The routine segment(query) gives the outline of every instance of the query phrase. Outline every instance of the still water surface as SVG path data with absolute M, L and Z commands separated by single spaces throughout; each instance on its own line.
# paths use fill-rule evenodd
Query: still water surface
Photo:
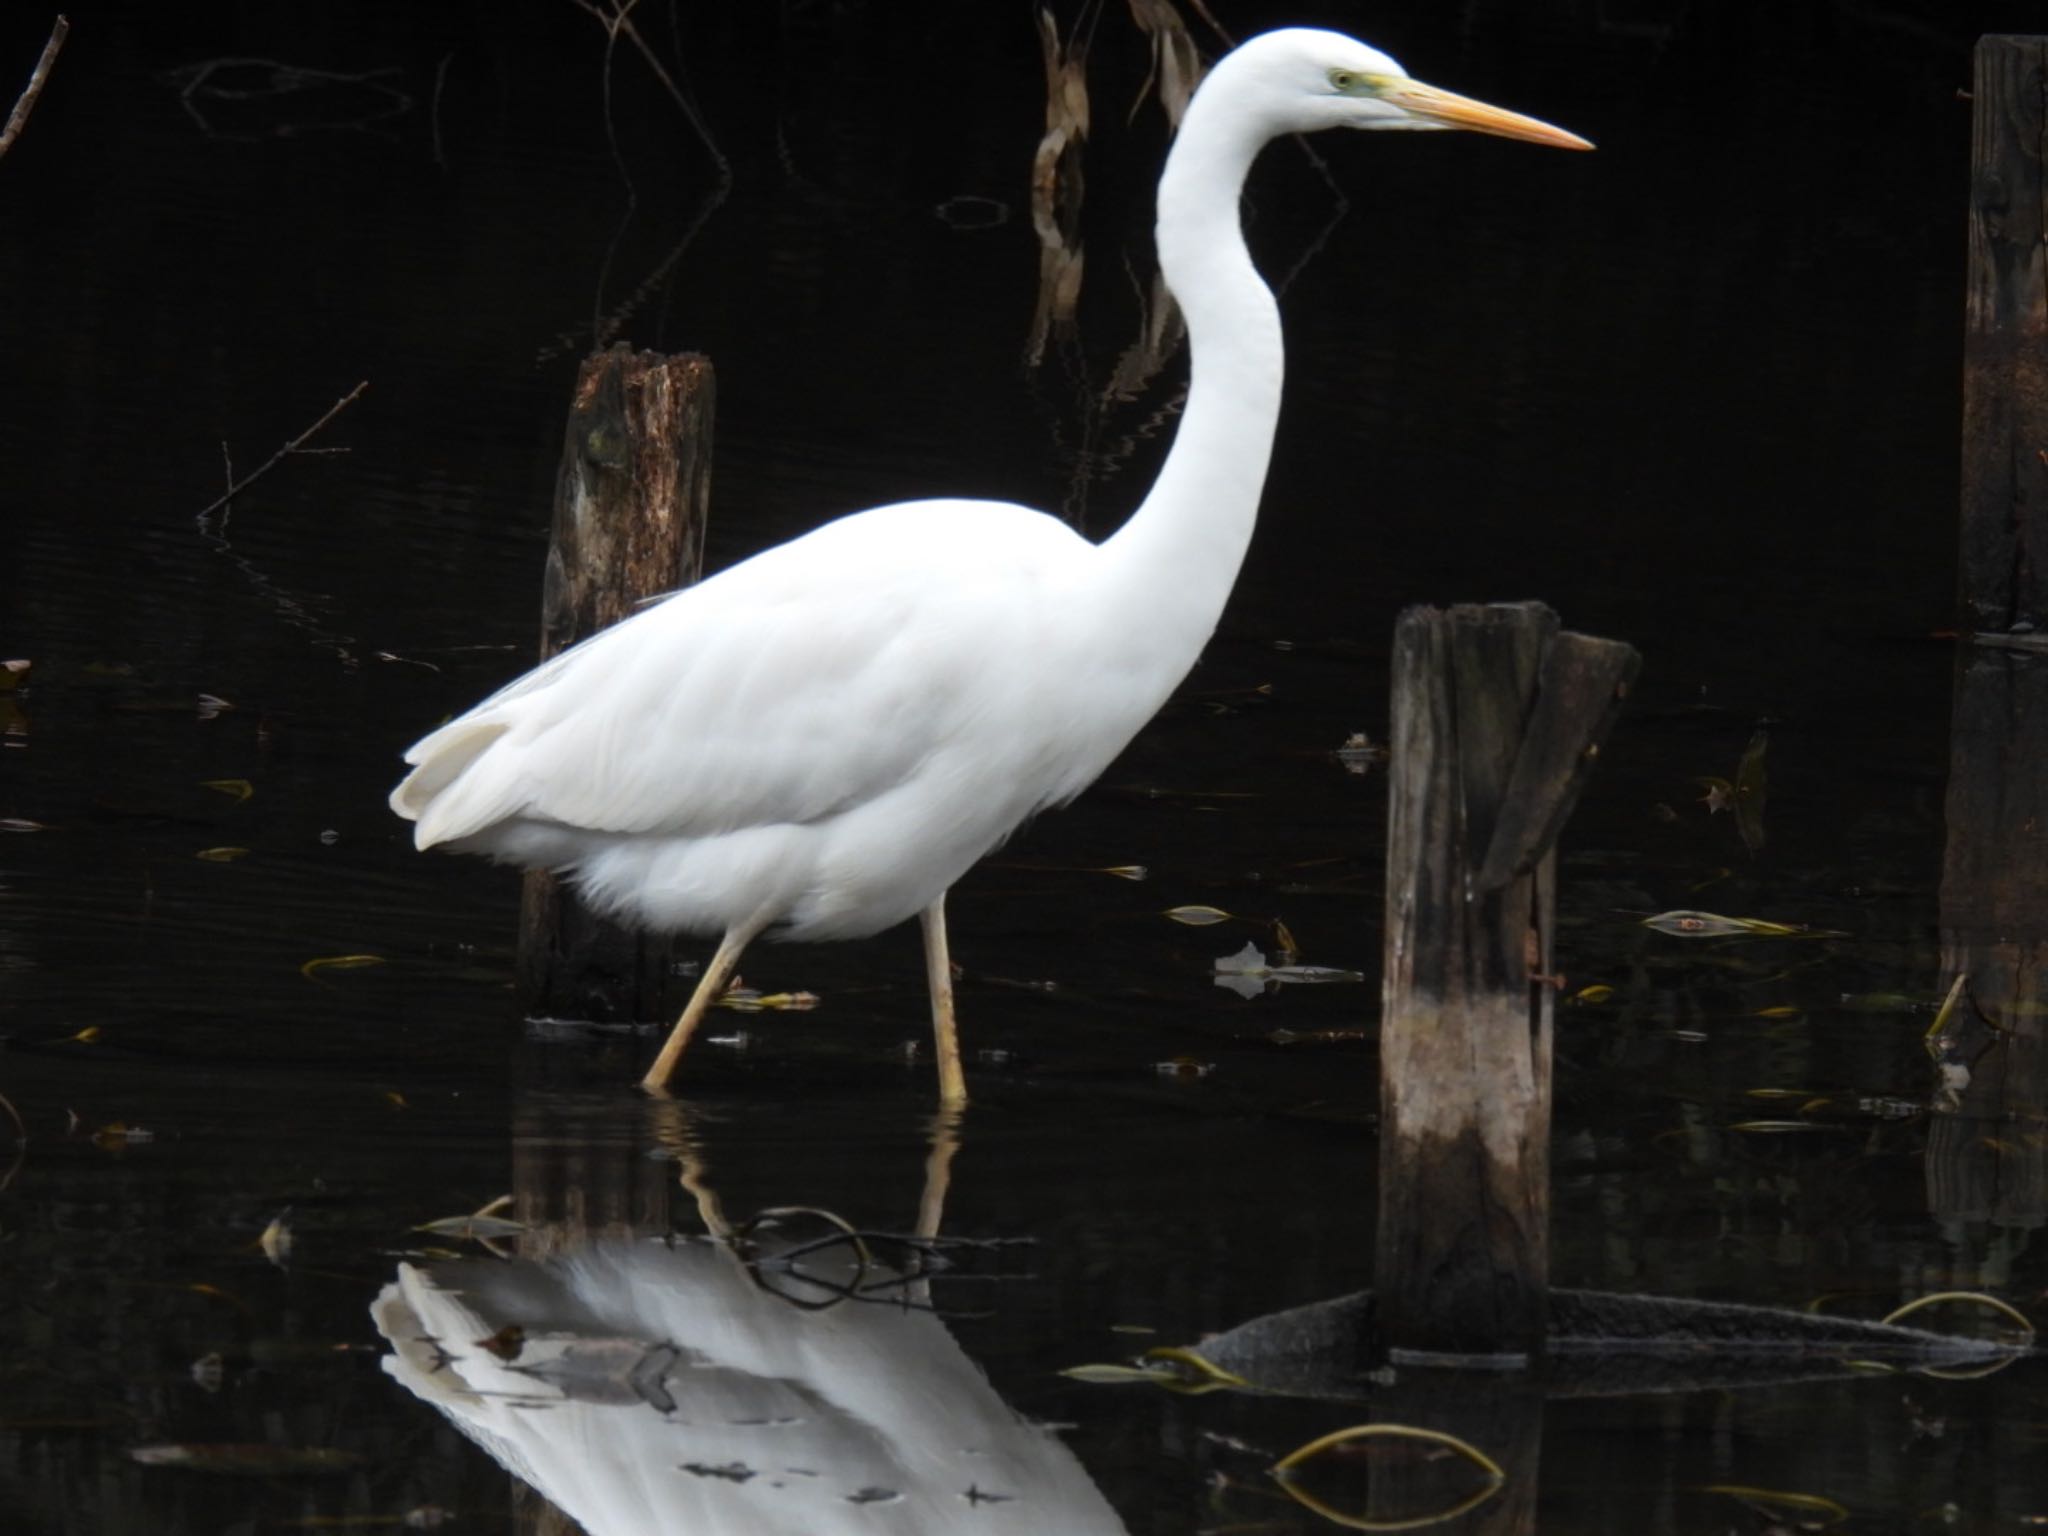
M 749 956 L 751 984 L 820 994 L 816 1012 L 722 1020 L 744 1043 L 695 1053 L 678 1110 L 628 1092 L 649 1038 L 523 1026 L 509 992 L 512 876 L 414 852 L 383 806 L 401 746 L 524 665 L 566 388 L 592 324 L 660 270 L 619 333 L 642 346 L 704 349 L 720 371 L 712 566 L 858 505 L 937 491 L 1016 497 L 1108 529 L 1146 483 L 1171 420 L 1176 362 L 1126 401 L 1102 393 L 1139 326 L 1157 110 L 1121 121 L 1145 71 L 1120 12 L 1100 22 L 1079 321 L 1026 363 L 1039 260 L 1021 190 L 1042 119 L 1038 65 L 1021 18 L 907 21 L 790 7 L 778 40 L 700 19 L 695 82 L 736 170 L 732 190 L 664 270 L 716 183 L 671 105 L 622 70 L 618 147 L 640 193 L 630 216 L 594 94 L 599 43 L 579 12 L 516 7 L 489 37 L 437 12 L 327 6 L 290 17 L 80 9 L 57 79 L 0 178 L 0 350 L 15 363 L 0 439 L 0 653 L 35 663 L 0 756 L 0 860 L 0 1087 L 31 1136 L 0 1193 L 0 1479 L 8 1528 L 62 1533 L 305 1529 L 445 1508 L 469 1531 L 546 1521 L 497 1465 L 385 1372 L 371 1304 L 426 1249 L 475 1246 L 418 1230 L 516 1190 L 528 1215 L 701 1231 L 679 1154 L 729 1217 L 795 1204 L 906 1232 L 924 1196 L 932 1097 L 915 935 Z M 1929 1208 L 1925 1112 L 1948 694 L 1956 371 L 1970 27 L 1947 14 L 1816 7 L 1796 17 L 1639 5 L 1563 17 L 1320 8 L 1443 84 L 1554 118 L 1602 142 L 1591 158 L 1443 137 L 1318 143 L 1329 177 L 1281 144 L 1254 179 L 1254 246 L 1286 290 L 1291 387 L 1261 532 L 1224 628 L 1174 704 L 1080 804 L 1029 829 L 961 886 L 951 906 L 975 1099 L 951 1167 L 944 1231 L 1032 1243 L 972 1255 L 931 1293 L 946 1320 L 826 1321 L 862 1360 L 807 1401 L 858 1402 L 922 1453 L 998 1401 L 1060 1433 L 1016 1441 L 1012 1504 L 942 1488 L 918 1520 L 908 1451 L 896 1502 L 838 1500 L 849 1529 L 1321 1530 L 1263 1477 L 1267 1460 L 1366 1409 L 1084 1385 L 1056 1374 L 1368 1284 L 1383 786 L 1334 756 L 1349 732 L 1384 735 L 1386 637 L 1402 603 L 1533 596 L 1644 651 L 1644 683 L 1567 838 L 1560 965 L 1612 995 L 1560 1011 L 1553 1274 L 1562 1283 L 1880 1313 L 1925 1291 L 1980 1286 L 2033 1309 L 2048 1283 L 2039 1219 Z M 1550 1406 L 1536 1528 L 1681 1533 L 1765 1528 L 1722 1483 L 1834 1498 L 1857 1530 L 2017 1530 L 2048 1515 L 2040 1370 L 1969 1382 L 1890 1377 L 1762 1393 Z M 373 91 L 183 103 L 173 70 L 235 54 L 347 72 L 395 66 L 406 110 Z M 1353 983 L 1239 996 L 1212 967 L 1276 920 Z M 756 1505 L 624 1506 L 602 1530 L 837 1528 L 732 1479 L 692 1477 Z M 1648 933 L 1635 918 L 1677 906 L 1824 925 L 1844 940 L 1702 947 Z M 334 1447 L 346 1468 L 239 1476 L 136 1463 L 139 1445 Z M 1699 799 L 1769 727 L 1769 841 L 1754 855 Z M 365 397 L 246 496 L 211 538 L 194 525 L 223 472 L 256 464 L 365 378 Z M 1761 1088 L 1830 1100 L 1825 1129 L 1772 1136 L 1731 1127 L 1787 1115 Z M 0 23 L 4 59 L 32 57 L 42 22 Z M 1243 916 L 1193 929 L 1160 914 L 1195 902 Z M 293 1250 L 276 1266 L 257 1239 L 287 1209 Z

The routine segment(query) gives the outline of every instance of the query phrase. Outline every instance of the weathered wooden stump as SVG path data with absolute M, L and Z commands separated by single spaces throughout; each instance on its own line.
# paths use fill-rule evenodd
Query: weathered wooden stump
M 1546 1320 L 1555 843 L 1640 662 L 1626 644 L 1566 633 L 1543 604 L 1408 610 L 1395 635 L 1381 1082 L 1380 1187 L 1376 1266 L 1381 1328 L 1397 1356 L 1490 1357 L 1507 1366 L 1541 1351 Z
M 714 386 L 711 363 L 700 355 L 636 353 L 621 344 L 584 360 L 573 397 L 557 484 L 551 542 L 544 581 L 540 655 L 543 660 L 634 612 L 644 601 L 695 581 L 701 573 L 703 532 L 709 487 Z M 533 1012 L 588 1019 L 660 1019 L 678 1013 L 689 988 L 676 974 L 667 937 L 627 931 L 592 914 L 550 874 L 536 870 L 526 877 L 519 940 L 518 981 L 522 1004 Z
M 2048 242 L 2048 173 L 2041 146 L 2048 141 L 2048 36 L 1981 37 L 1975 55 L 1972 186 L 1969 210 L 1964 382 L 1961 596 L 1965 628 L 1996 637 L 2048 639 Z
M 2032 1225 L 2048 1214 L 2048 1020 L 2048 745 L 2048 243 L 2048 173 L 2041 150 L 2048 137 L 2048 36 L 1987 36 L 1977 44 L 1966 332 L 1959 580 L 1959 630 L 1941 906 L 1943 976 L 1968 978 L 1958 1007 L 1934 1049 L 1942 1072 L 1926 1153 L 1930 1208 L 1941 1218 Z

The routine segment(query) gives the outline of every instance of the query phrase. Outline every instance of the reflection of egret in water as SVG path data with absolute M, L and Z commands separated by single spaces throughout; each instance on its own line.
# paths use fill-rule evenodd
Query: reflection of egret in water
M 538 1262 L 463 1261 L 402 1268 L 372 1309 L 391 1350 L 384 1369 L 596 1536 L 657 1530 L 687 1533 L 941 1532 L 962 1526 L 1000 1533 L 1121 1533 L 1124 1528 L 1074 1456 L 1053 1434 L 1011 1411 L 919 1295 L 921 1281 L 896 1284 L 852 1242 L 810 1248 L 799 1266 L 775 1268 L 774 1257 L 795 1251 L 796 1239 L 754 1237 L 752 1268 L 730 1244 L 710 1239 L 611 1239 Z

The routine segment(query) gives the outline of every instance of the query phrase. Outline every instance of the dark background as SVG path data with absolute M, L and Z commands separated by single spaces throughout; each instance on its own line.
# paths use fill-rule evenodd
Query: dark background
M 30 1153 L 0 1191 L 0 1483 L 35 1529 L 136 1532 L 398 1511 L 430 1497 L 493 1529 L 505 1479 L 377 1374 L 365 1307 L 418 1223 L 481 1205 L 548 1135 L 646 1164 L 635 1038 L 524 1031 L 509 991 L 512 875 L 414 851 L 384 804 L 402 746 L 527 664 L 568 385 L 593 336 L 710 354 L 719 389 L 709 564 L 721 566 L 842 511 L 915 494 L 1011 496 L 1106 532 L 1139 496 L 1170 433 L 1179 362 L 1130 400 L 1104 400 L 1150 279 L 1150 194 L 1167 136 L 1126 11 L 1062 15 L 1093 30 L 1079 324 L 1027 363 L 1039 259 L 1026 201 L 1045 88 L 1029 7 L 978 3 L 645 5 L 636 14 L 731 163 L 731 187 L 637 56 L 614 58 L 586 12 L 535 4 L 86 5 L 0 185 L 0 655 L 33 661 L 30 690 L 1 715 L 0 907 L 0 1088 L 31 1129 Z M 1271 1515 L 1208 1502 L 1203 1434 L 1237 1410 L 1082 1391 L 1052 1373 L 1134 1347 L 1111 1327 L 1142 1322 L 1173 1341 L 1367 1281 L 1383 797 L 1331 758 L 1349 732 L 1384 736 L 1386 637 L 1405 603 L 1533 597 L 1644 652 L 1643 684 L 1567 837 L 1560 966 L 1615 996 L 1561 1014 L 1555 1260 L 1559 1281 L 1798 1305 L 1826 1292 L 1870 1313 L 1943 1285 L 1984 1285 L 2033 1306 L 2047 1281 L 2037 1230 L 1929 1210 L 1920 1129 L 1948 722 L 1964 223 L 1975 34 L 2043 24 L 2032 8 L 1860 3 L 1212 4 L 1222 25 L 1333 24 L 1386 48 L 1419 77 L 1586 133 L 1591 157 L 1457 135 L 1353 135 L 1270 149 L 1247 199 L 1254 253 L 1283 290 L 1291 375 L 1260 530 L 1221 632 L 1179 698 L 1073 810 L 1043 819 L 961 885 L 951 910 L 974 1092 L 948 1224 L 1042 1240 L 1038 1279 L 956 1334 L 1020 1409 L 1079 1424 L 1072 1444 L 1134 1531 Z M 2006 1380 L 1554 1412 L 1544 1506 L 1573 1529 L 1721 1531 L 1695 1490 L 1714 1481 L 1828 1491 L 1880 1530 L 1953 1502 L 1983 1529 L 2039 1512 L 2039 1384 Z M 916 1191 L 931 1084 L 900 1052 L 925 1026 L 913 933 L 758 954 L 748 980 L 825 997 L 817 1013 L 746 1021 L 748 1048 L 703 1053 L 691 1090 L 730 1209 L 810 1202 L 900 1226 Z M 195 1480 L 128 1462 L 127 1447 L 168 1438 L 352 1445 L 372 1470 L 325 1490 Z M 1674 906 L 1816 923 L 1853 937 L 1799 950 L 1685 947 L 1634 921 Z M 1210 984 L 1214 957 L 1272 936 L 1367 980 L 1246 1000 Z M 1770 731 L 1770 842 L 1753 856 L 1699 800 L 1761 724 Z M 200 529 L 224 468 L 251 469 L 364 379 L 370 389 L 297 456 Z M 1847 1128 L 1772 1141 L 1730 1129 L 1776 1110 L 1757 1088 L 1833 1097 Z M 0 12 L 0 100 L 26 78 L 50 17 L 19 4 Z M 287 1204 L 302 1236 L 294 1269 L 273 1271 L 249 1245 Z M 233 58 L 361 77 L 277 92 L 267 65 L 194 73 Z M 1161 918 L 1186 902 L 1241 915 L 1213 930 Z M 223 1350 L 230 1385 L 205 1394 L 190 1362 Z M 306 961 L 355 953 L 383 964 L 306 977 Z M 1143 863 L 1143 884 L 1088 872 Z

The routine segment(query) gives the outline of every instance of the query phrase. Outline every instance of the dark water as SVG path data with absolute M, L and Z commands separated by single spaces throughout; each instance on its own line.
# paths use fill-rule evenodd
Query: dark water
M 822 995 L 817 1012 L 719 1020 L 747 1043 L 694 1053 L 681 1112 L 627 1091 L 649 1038 L 525 1029 L 509 994 L 512 876 L 414 852 L 382 804 L 402 745 L 524 664 L 566 390 L 593 326 L 647 282 L 619 335 L 713 356 L 720 390 L 711 564 L 723 564 L 843 509 L 936 491 L 1018 497 L 1109 528 L 1157 464 L 1178 374 L 1106 406 L 1102 387 L 1136 331 L 1161 130 L 1123 12 L 1099 18 L 1080 324 L 1026 366 L 1038 257 L 1021 193 L 1043 106 L 1028 16 L 999 8 L 767 5 L 674 21 L 734 185 L 699 225 L 716 179 L 673 106 L 622 60 L 614 123 L 639 201 L 629 210 L 596 95 L 602 36 L 571 6 L 81 8 L 49 92 L 1 172 L 0 654 L 35 663 L 2 741 L 0 861 L 0 1088 L 30 1132 L 0 1202 L 0 1527 L 61 1533 L 315 1529 L 445 1507 L 470 1531 L 542 1519 L 493 1462 L 383 1373 L 369 1305 L 406 1256 L 456 1243 L 416 1229 L 513 1191 L 554 1219 L 624 1213 L 694 1231 L 678 1148 L 733 1215 L 799 1204 L 902 1232 L 919 1209 L 932 1104 L 915 936 L 750 956 L 749 982 Z M 950 1382 L 970 1359 L 1020 1414 L 1051 1422 L 1128 1531 L 1319 1529 L 1264 1479 L 1265 1461 L 1364 1409 L 1087 1386 L 1055 1374 L 1369 1283 L 1383 786 L 1332 756 L 1350 731 L 1384 735 L 1386 638 L 1403 603 L 1535 596 L 1644 652 L 1644 685 L 1567 837 L 1560 967 L 1613 996 L 1560 1011 L 1553 1272 L 1559 1282 L 1881 1314 L 1917 1294 L 1980 1287 L 2034 1310 L 2048 1282 L 2039 1218 L 1929 1209 L 1927 1058 L 1948 717 L 1950 609 L 1969 41 L 1995 18 L 1938 6 L 1215 7 L 1231 26 L 1310 19 L 1367 33 L 1424 77 L 1566 123 L 1602 143 L 1592 158 L 1442 137 L 1317 143 L 1349 211 L 1294 145 L 1271 150 L 1253 183 L 1254 246 L 1286 290 L 1291 386 L 1261 531 L 1223 630 L 1177 700 L 1080 804 L 1031 828 L 957 890 L 951 908 L 975 1098 L 951 1172 L 947 1233 L 1036 1240 L 934 1290 L 951 1335 L 896 1352 Z M 1856 1530 L 2017 1530 L 2048 1515 L 2039 1370 L 1979 1381 L 1884 1377 L 1779 1391 L 1551 1405 L 1537 1503 L 1541 1530 L 1761 1530 L 1724 1483 L 1837 1499 Z M 213 1476 L 131 1460 L 135 1446 L 225 1442 L 338 1448 L 361 1460 L 331 1475 Z M 1212 964 L 1278 919 L 1317 963 L 1368 979 L 1246 999 L 1212 984 Z M 180 98 L 180 68 L 239 55 L 379 78 L 295 94 Z M 1655 936 L 1634 918 L 1676 906 L 1824 925 L 1847 939 L 1712 948 Z M 1769 726 L 1769 843 L 1755 856 L 1698 801 Z M 358 402 L 238 502 L 222 536 L 195 526 L 231 458 L 250 469 L 365 378 Z M 1079 1513 L 1025 1499 L 882 1529 L 1093 1529 Z M 25 71 L 48 22 L 16 6 L 0 20 L 1 81 Z M 771 1529 L 772 1501 L 725 1525 L 629 1508 L 603 1529 Z M 995 199 L 1008 218 L 966 229 L 934 212 L 954 198 Z M 1814 1097 L 1824 1130 L 1743 1132 Z M 256 1243 L 286 1207 L 296 1243 L 281 1268 Z M 1199 930 L 1159 915 L 1188 902 L 1243 915 Z

